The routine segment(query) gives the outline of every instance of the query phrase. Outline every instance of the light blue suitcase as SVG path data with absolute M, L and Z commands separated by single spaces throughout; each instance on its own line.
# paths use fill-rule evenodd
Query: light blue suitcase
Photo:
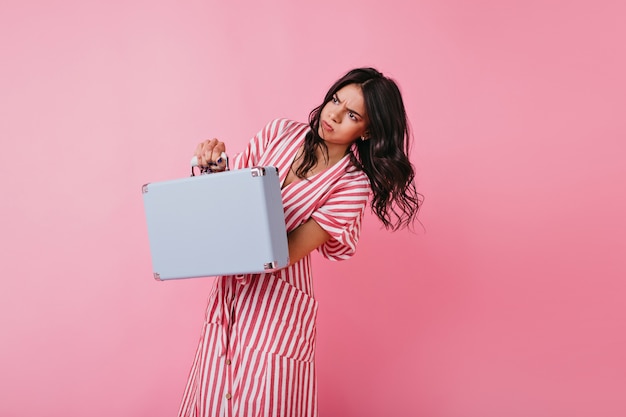
M 268 272 L 288 266 L 288 248 L 280 186 L 277 168 L 268 166 L 257 167 L 145 184 L 142 191 L 154 277 L 158 280 Z

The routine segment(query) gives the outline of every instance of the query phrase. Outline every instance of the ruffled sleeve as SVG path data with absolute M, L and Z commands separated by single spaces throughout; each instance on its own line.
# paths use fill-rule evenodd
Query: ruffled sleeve
M 356 247 L 360 234 L 362 218 L 370 196 L 370 186 L 366 176 L 361 172 L 356 172 L 345 176 L 338 186 L 319 208 L 314 211 L 311 217 L 326 231 L 330 234 L 331 238 L 317 249 L 328 260 L 342 260 L 350 258 L 356 252 Z

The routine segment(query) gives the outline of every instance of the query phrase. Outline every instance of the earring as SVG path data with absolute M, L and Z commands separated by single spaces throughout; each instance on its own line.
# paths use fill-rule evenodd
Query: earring
M 369 140 L 367 139 L 370 139 L 366 136 L 364 135 L 359 138 L 363 141 Z

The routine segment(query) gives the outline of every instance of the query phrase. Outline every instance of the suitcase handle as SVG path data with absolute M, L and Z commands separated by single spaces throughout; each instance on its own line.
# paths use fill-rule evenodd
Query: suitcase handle
M 198 166 L 198 160 L 195 155 L 191 160 L 191 176 L 195 176 L 194 168 L 198 167 L 201 175 L 220 172 L 229 171 L 229 160 L 227 154 L 224 152 L 222 152 L 217 162 L 211 162 L 209 166 L 202 167 Z M 225 170 L 218 169 L 214 169 L 219 166 L 218 164 L 222 162 L 222 159 L 226 161 Z

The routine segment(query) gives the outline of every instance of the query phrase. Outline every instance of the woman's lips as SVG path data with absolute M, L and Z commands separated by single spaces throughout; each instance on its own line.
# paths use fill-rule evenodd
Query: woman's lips
M 331 132 L 334 130 L 331 125 L 324 121 L 322 121 L 322 126 L 324 130 Z

